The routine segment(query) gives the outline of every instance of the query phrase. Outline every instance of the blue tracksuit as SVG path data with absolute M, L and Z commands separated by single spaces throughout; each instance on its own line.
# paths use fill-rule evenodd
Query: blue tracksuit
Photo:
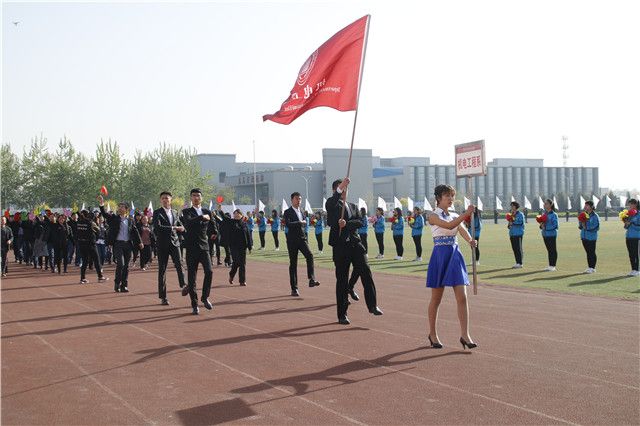
M 266 232 L 267 228 L 267 219 L 264 217 L 262 217 L 258 222 L 258 228 L 259 232 Z
M 323 221 L 322 219 L 316 219 L 315 230 L 315 234 L 322 234 L 324 228 Z
M 362 225 L 359 229 L 358 227 L 358 234 L 367 234 L 368 232 L 368 218 L 367 216 L 363 216 L 361 219 Z
M 422 215 L 417 215 L 415 219 L 414 223 L 410 225 L 412 229 L 411 235 L 414 236 L 418 236 L 422 235 L 424 224 L 424 219 Z
M 379 216 L 381 217 L 378 217 L 374 225 L 374 229 L 375 233 L 384 233 L 385 229 L 385 220 L 384 216 Z
M 515 218 L 511 224 L 509 231 L 509 236 L 520 237 L 524 235 L 525 222 L 524 221 L 524 214 L 520 211 L 516 211 Z
M 629 239 L 640 239 L 640 213 L 637 213 L 637 214 L 629 219 L 629 225 L 626 232 L 626 238 Z
M 253 217 L 249 217 L 247 223 L 248 230 L 250 233 L 253 232 L 254 228 L 254 219 Z
M 404 220 L 402 216 L 398 216 L 400 217 L 397 217 L 397 222 L 393 223 L 391 227 L 393 232 L 393 236 L 400 236 L 404 234 Z
M 554 210 L 547 213 L 547 221 L 544 225 L 541 233 L 543 237 L 557 237 L 558 229 L 558 217 Z
M 280 222 L 280 218 L 278 217 L 272 217 L 271 231 L 276 232 L 274 231 L 279 231 Z
M 591 241 L 596 241 L 597 239 L 599 228 L 599 216 L 593 211 L 590 215 L 588 220 L 584 223 L 580 222 L 579 226 L 581 239 Z

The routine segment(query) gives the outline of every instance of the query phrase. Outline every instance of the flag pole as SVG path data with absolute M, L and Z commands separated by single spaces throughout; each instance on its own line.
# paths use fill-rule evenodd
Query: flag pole
M 359 105 L 359 100 L 361 88 L 362 78 L 365 61 L 367 44 L 368 42 L 369 26 L 371 18 L 371 15 L 367 15 L 367 19 L 365 29 L 365 35 L 363 43 L 363 47 L 359 72 L 358 81 L 357 93 L 356 100 L 356 106 L 354 118 L 350 148 L 348 160 L 348 165 L 346 177 L 349 178 L 352 158 L 352 154 L 355 136 Z M 345 205 L 343 202 L 340 219 L 344 214 Z M 345 198 L 346 201 L 346 195 Z
M 477 275 L 476 254 L 476 250 L 472 245 L 471 249 L 472 259 L 472 272 L 473 294 L 477 296 Z M 471 231 L 471 240 L 474 241 L 475 239 L 475 208 L 471 216 L 471 221 L 470 225 Z M 472 200 L 473 197 L 473 181 L 471 176 L 467 176 L 467 190 L 469 193 Z
M 258 207 L 257 190 L 256 166 L 255 153 L 255 140 L 253 140 L 253 156 L 254 186 L 254 193 L 255 213 L 259 212 L 258 211 Z

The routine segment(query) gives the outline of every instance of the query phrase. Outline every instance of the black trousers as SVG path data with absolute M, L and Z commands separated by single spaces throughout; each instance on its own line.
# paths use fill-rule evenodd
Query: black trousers
M 278 235 L 278 231 L 272 231 L 272 234 L 274 239 L 275 247 L 278 248 L 279 248 L 279 242 Z
M 209 245 L 211 254 L 215 254 L 218 263 L 220 263 L 221 252 L 220 243 L 220 236 L 214 240 L 210 240 Z
M 384 255 L 384 233 L 375 233 L 376 238 L 379 248 L 379 253 L 382 255 Z
M 289 259 L 290 263 L 289 267 L 290 285 L 292 290 L 298 288 L 297 272 L 298 252 L 302 253 L 306 260 L 307 268 L 307 275 L 308 279 L 315 279 L 314 270 L 314 260 L 306 240 L 298 240 L 296 241 L 287 241 L 287 248 L 289 255 Z
M 166 272 L 169 258 L 170 256 L 177 272 L 179 285 L 181 288 L 186 285 L 181 261 L 181 255 L 179 247 L 171 244 L 167 247 L 158 247 L 158 294 L 160 299 L 166 299 Z
M 315 235 L 317 242 L 319 251 L 323 251 L 324 246 L 323 241 L 323 234 L 321 233 L 316 233 Z
M 479 261 L 480 259 L 479 240 L 479 237 L 474 238 L 474 239 L 477 243 L 475 249 L 475 255 L 476 261 Z
M 544 243 L 548 252 L 548 258 L 549 266 L 555 267 L 556 265 L 558 254 L 557 256 L 556 241 L 556 237 L 543 237 Z
M 1 259 L 2 263 L 1 268 L 1 273 L 4 274 L 8 273 L 7 257 L 8 253 L 8 248 L 5 250 L 3 247 L 1 250 L 0 248 L 1 254 Z
M 265 249 L 265 235 L 266 231 L 259 231 L 260 244 L 261 248 Z
M 416 253 L 417 257 L 421 258 L 422 256 L 422 245 L 421 241 L 422 235 L 415 235 L 417 236 L 412 236 L 416 249 Z
M 143 249 L 140 252 L 140 267 L 143 268 L 151 261 L 152 255 L 152 249 L 151 245 L 144 245 Z
M 97 248 L 95 243 L 88 243 L 80 241 L 79 245 L 81 256 L 83 260 L 81 267 L 81 279 L 85 279 L 87 266 L 89 266 L 90 260 L 92 261 L 96 271 L 98 277 L 102 277 L 102 270 L 98 255 Z M 56 256 L 57 259 L 57 253 Z
M 212 269 L 211 258 L 208 250 L 204 250 L 197 248 L 187 248 L 186 257 L 188 272 L 188 281 L 189 293 L 192 307 L 197 307 L 197 299 L 196 282 L 198 265 L 202 264 L 204 275 L 203 286 L 201 300 L 208 299 L 211 290 L 212 278 Z
M 586 252 L 587 258 L 588 268 L 595 268 L 597 260 L 596 249 L 596 240 L 591 241 L 591 240 L 582 239 L 582 244 Z
M 626 244 L 628 251 L 630 261 L 632 270 L 637 271 L 639 270 L 639 255 L 640 257 L 639 249 L 639 245 L 640 239 L 636 238 L 626 238 Z
M 522 265 L 522 258 L 523 260 L 522 251 L 522 236 L 510 236 L 510 239 L 512 250 L 514 254 L 516 264 L 518 264 Z
M 348 296 L 350 290 L 349 283 L 349 270 L 352 264 L 354 269 L 360 278 L 363 284 L 367 308 L 371 311 L 377 306 L 376 290 L 371 271 L 366 259 L 364 248 L 361 244 L 355 247 L 333 246 L 333 259 L 335 267 L 336 283 L 336 293 L 337 311 L 338 319 L 342 318 L 346 316 L 349 303 Z
M 64 267 L 63 271 L 67 273 L 68 259 L 67 245 L 66 242 L 63 246 L 54 248 L 54 258 L 55 256 L 54 262 L 57 268 L 59 273 L 62 271 L 61 267 Z
M 128 287 L 128 282 L 129 264 L 132 254 L 132 244 L 128 241 L 116 241 L 113 246 L 113 257 L 116 264 L 116 271 L 114 285 L 116 288 L 121 287 Z M 84 267 L 85 262 L 83 262 Z
M 231 247 L 231 255 L 233 260 L 232 267 L 229 274 L 231 281 L 235 276 L 237 271 L 239 273 L 239 279 L 240 283 L 246 283 L 246 256 L 247 248 L 241 248 Z
M 31 241 L 24 240 L 23 243 L 23 256 L 24 260 L 28 263 L 32 261 L 33 251 L 33 245 Z
M 13 248 L 14 256 L 16 261 L 23 261 L 22 244 L 23 236 L 21 235 L 14 235 L 13 242 Z
M 365 233 L 361 234 L 359 234 L 359 236 L 361 240 L 361 242 L 365 250 L 365 253 L 368 253 L 368 245 L 367 234 Z
M 393 238 L 396 248 L 397 257 L 398 256 L 403 256 L 404 249 L 403 246 L 403 236 L 401 235 L 394 235 Z

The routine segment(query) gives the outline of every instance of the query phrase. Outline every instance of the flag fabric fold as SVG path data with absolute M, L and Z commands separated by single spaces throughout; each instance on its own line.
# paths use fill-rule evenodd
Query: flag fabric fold
M 413 212 L 414 208 L 414 201 L 409 197 L 407 197 L 407 210 L 411 212 Z
M 276 113 L 263 115 L 263 121 L 269 120 L 281 124 L 289 124 L 310 109 L 322 106 L 330 107 L 340 111 L 351 111 L 356 109 L 358 84 L 366 30 L 370 16 L 366 15 L 339 31 L 311 54 L 302 66 L 290 94 Z
M 358 209 L 365 208 L 366 211 L 367 207 L 366 203 L 362 198 L 358 198 Z
M 385 200 L 381 197 L 378 197 L 378 208 L 380 208 L 384 211 L 386 211 L 386 204 Z
M 400 201 L 397 197 L 394 196 L 394 208 L 398 208 L 402 209 L 402 205 Z
M 261 200 L 258 200 L 258 211 L 260 211 L 264 212 L 266 206 L 264 204 Z
M 423 208 L 424 210 L 429 211 L 433 211 L 433 208 L 427 198 L 426 196 L 424 199 Z
M 524 198 L 524 208 L 530 210 L 532 209 L 532 207 L 531 203 L 525 195 Z
M 305 211 L 309 214 L 313 214 L 313 211 L 308 199 L 305 199 Z
M 495 209 L 498 210 L 503 210 L 503 207 L 500 199 L 499 199 L 497 195 L 495 198 Z
M 484 210 L 483 208 L 483 204 L 480 197 L 478 195 L 477 200 L 477 207 L 479 211 L 483 211 Z

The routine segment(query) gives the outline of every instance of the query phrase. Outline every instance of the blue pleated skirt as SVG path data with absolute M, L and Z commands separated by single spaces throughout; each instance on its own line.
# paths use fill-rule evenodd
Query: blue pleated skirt
M 429 288 L 439 288 L 448 286 L 465 285 L 470 284 L 466 267 L 463 256 L 457 244 L 447 245 L 435 245 L 428 265 L 426 285 Z

